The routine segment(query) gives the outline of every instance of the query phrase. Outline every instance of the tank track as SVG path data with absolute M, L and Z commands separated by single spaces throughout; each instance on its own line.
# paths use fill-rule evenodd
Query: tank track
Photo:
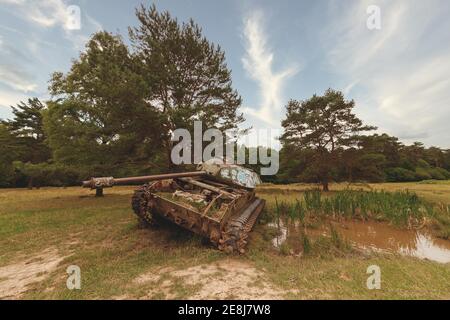
M 154 226 L 156 221 L 151 212 L 151 205 L 152 191 L 154 191 L 154 183 L 149 185 L 147 184 L 144 185 L 135 190 L 131 203 L 133 211 L 138 217 L 141 222 L 146 226 Z
M 243 213 L 238 216 L 231 219 L 227 223 L 220 239 L 218 248 L 223 251 L 230 253 L 234 252 L 243 253 L 245 252 L 245 248 L 249 234 L 256 222 L 265 204 L 264 200 L 257 198 Z

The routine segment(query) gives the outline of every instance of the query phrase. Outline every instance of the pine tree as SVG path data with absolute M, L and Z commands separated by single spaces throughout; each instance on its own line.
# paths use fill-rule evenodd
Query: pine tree
M 341 92 L 328 89 L 323 96 L 314 95 L 310 100 L 302 101 L 290 100 L 287 106 L 286 118 L 282 122 L 285 131 L 280 139 L 283 145 L 305 150 L 311 154 L 304 171 L 310 176 L 321 182 L 324 191 L 328 191 L 330 180 L 336 175 L 339 162 L 339 156 L 345 148 L 355 146 L 360 140 L 360 132 L 376 129 L 372 126 L 363 125 L 363 122 L 352 113 L 355 104 L 353 100 L 349 101 L 345 100 Z
M 165 143 L 169 166 L 171 145 L 170 136 L 172 131 L 177 128 L 184 128 L 192 131 L 193 120 L 202 120 L 204 128 L 217 128 L 221 130 L 235 129 L 244 120 L 242 114 L 237 111 L 242 99 L 232 87 L 231 73 L 225 62 L 225 55 L 221 48 L 209 42 L 202 34 L 202 30 L 192 19 L 187 22 L 181 24 L 167 12 L 158 12 L 154 4 L 147 9 L 143 5 L 135 11 L 141 25 L 129 29 L 130 37 L 135 48 L 138 60 L 142 62 L 142 74 L 148 85 L 148 98 L 163 116 Z
M 36 163 L 47 161 L 50 157 L 50 151 L 45 142 L 46 138 L 43 127 L 43 112 L 46 107 L 38 98 L 31 98 L 26 102 L 19 102 L 16 107 L 12 107 L 13 119 L 3 122 L 7 127 L 10 132 L 15 138 L 15 148 L 17 151 L 17 161 Z

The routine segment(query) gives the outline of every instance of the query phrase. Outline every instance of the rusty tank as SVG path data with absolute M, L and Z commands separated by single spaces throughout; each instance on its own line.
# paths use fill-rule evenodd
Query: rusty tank
M 255 196 L 255 187 L 261 182 L 259 176 L 253 171 L 238 165 L 222 163 L 213 159 L 197 166 L 197 171 L 146 176 L 121 178 L 106 177 L 96 178 L 83 182 L 83 187 L 97 189 L 97 195 L 103 195 L 103 188 L 111 187 L 115 185 L 141 182 L 145 183 L 135 191 L 131 202 L 132 209 L 137 216 L 145 225 L 150 226 L 157 224 L 160 219 L 165 219 L 206 238 L 219 249 L 229 253 L 233 252 L 244 253 L 249 234 L 255 224 L 265 205 L 265 201 Z

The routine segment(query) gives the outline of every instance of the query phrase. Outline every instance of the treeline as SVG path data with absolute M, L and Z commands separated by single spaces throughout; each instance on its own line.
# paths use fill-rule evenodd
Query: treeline
M 192 132 L 194 120 L 202 120 L 204 129 L 232 130 L 235 134 L 229 139 L 234 139 L 242 133 L 237 126 L 245 120 L 239 110 L 241 98 L 232 86 L 231 73 L 226 64 L 224 53 L 220 47 L 209 42 L 202 34 L 201 28 L 192 21 L 180 23 L 167 12 L 158 12 L 154 6 L 146 7 L 142 6 L 135 11 L 139 25 L 128 29 L 131 46 L 127 46 L 120 36 L 104 31 L 94 34 L 67 73 L 55 72 L 49 82 L 50 99 L 44 103 L 35 97 L 13 107 L 13 119 L 0 121 L 0 187 L 63 186 L 74 185 L 91 176 L 117 176 L 144 175 L 183 169 L 173 166 L 170 157 L 172 148 L 171 135 L 174 129 L 183 128 Z M 301 181 L 322 183 L 326 190 L 330 181 L 414 181 L 426 179 L 450 179 L 450 152 L 436 147 L 426 148 L 419 142 L 407 147 L 394 137 L 369 133 L 375 127 L 365 125 L 352 112 L 354 102 L 345 100 L 340 91 L 327 90 L 323 96 L 316 96 L 304 101 L 291 100 L 286 107 L 286 117 L 283 121 L 284 133 L 281 138 L 282 148 L 279 152 L 280 168 L 278 175 L 263 177 L 265 181 L 284 183 Z M 254 169 L 258 169 L 258 165 L 250 165 Z
M 403 182 L 429 180 L 433 179 L 438 180 L 450 179 L 450 151 L 436 147 L 425 148 L 421 142 L 416 142 L 411 145 L 404 145 L 395 137 L 384 134 L 375 134 L 363 138 L 358 147 L 340 151 L 339 160 L 332 173 L 333 181 L 366 182 Z M 309 151 L 293 150 L 288 147 L 280 150 L 280 170 L 276 180 L 280 183 L 303 182 L 320 182 L 319 177 L 306 171 Z
M 450 150 L 445 150 L 435 147 L 425 148 L 423 144 L 419 142 L 409 145 L 404 145 L 395 137 L 384 134 L 368 134 L 377 127 L 365 125 L 352 111 L 355 105 L 353 100 L 349 101 L 345 100 L 342 92 L 329 89 L 322 95 L 315 95 L 310 99 L 303 101 L 290 100 L 286 108 L 286 117 L 283 121 L 284 133 L 280 139 L 283 146 L 280 152 L 280 171 L 277 178 L 277 182 L 297 182 L 301 181 L 322 183 L 324 191 L 328 189 L 328 182 L 335 181 L 400 182 L 433 179 L 450 179 Z

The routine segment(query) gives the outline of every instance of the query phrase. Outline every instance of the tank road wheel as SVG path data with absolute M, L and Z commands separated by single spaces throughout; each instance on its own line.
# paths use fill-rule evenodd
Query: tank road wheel
M 218 248 L 223 251 L 227 253 L 245 253 L 245 246 L 247 242 L 245 239 L 249 236 L 237 228 L 233 228 L 228 230 L 223 234 L 221 239 L 219 240 L 219 244 Z
M 138 217 L 141 223 L 146 227 L 150 226 L 154 226 L 156 224 L 155 218 L 151 211 L 152 207 L 152 201 L 153 197 L 151 193 L 153 190 L 152 185 L 145 184 L 137 189 L 134 193 L 132 200 L 132 208 L 134 212 Z

